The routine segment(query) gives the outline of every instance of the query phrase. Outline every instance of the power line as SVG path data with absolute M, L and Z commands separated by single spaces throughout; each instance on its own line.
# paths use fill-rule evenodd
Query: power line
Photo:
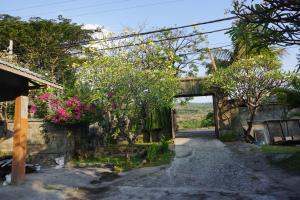
M 182 39 L 196 36 L 201 35 L 214 33 L 228 30 L 231 28 L 223 28 L 225 29 L 221 29 L 205 32 L 191 34 L 175 37 L 171 37 L 158 40 L 147 41 L 133 44 L 130 44 L 118 46 L 105 48 L 99 49 L 96 50 L 98 51 L 104 51 L 116 49 L 127 48 L 136 46 L 145 45 L 151 43 L 156 43 L 173 40 L 180 39 Z M 65 48 L 69 48 L 74 46 L 74 44 L 68 46 L 64 46 Z M 83 52 L 81 51 L 74 53 L 70 53 L 76 55 L 76 54 L 80 54 Z M 57 48 L 53 48 L 56 49 L 60 49 L 58 46 Z M 46 58 L 51 56 L 46 56 L 48 57 L 43 57 Z M 99 42 L 101 41 L 96 41 Z
M 172 27 L 168 28 L 164 28 L 151 31 L 136 33 L 135 33 L 124 35 L 115 36 L 107 38 L 104 38 L 96 40 L 91 40 L 83 41 L 75 44 L 85 44 L 89 42 L 107 41 L 111 41 L 125 39 L 138 36 L 142 36 L 157 33 L 164 32 L 181 29 L 185 28 L 196 27 L 202 25 L 211 24 L 219 22 L 227 21 L 235 19 L 237 19 L 236 15 L 232 17 L 222 18 L 214 20 L 212 20 L 204 22 L 200 22 L 187 25 Z
M 174 27 L 166 28 L 159 29 L 145 32 L 136 33 L 124 35 L 121 35 L 108 38 L 104 38 L 96 40 L 89 40 L 70 44 L 63 46 L 68 48 L 77 45 L 82 45 L 90 43 L 88 42 L 93 42 L 110 41 L 119 40 L 133 37 L 138 36 L 142 36 L 157 33 L 169 31 L 186 28 L 200 26 L 198 25 L 203 25 L 215 23 L 225 21 L 236 19 L 238 17 L 233 16 L 233 17 L 222 18 L 208 21 L 204 22 L 200 22 L 192 24 Z M 215 30 L 206 32 L 191 34 L 183 36 L 170 38 L 166 38 L 161 40 L 153 41 L 151 42 L 160 42 L 164 41 L 177 39 L 191 37 L 198 35 L 208 34 L 223 31 L 231 29 L 229 28 L 225 28 L 223 29 Z M 124 48 L 132 46 L 136 46 L 144 44 L 148 44 L 144 42 L 143 43 L 133 44 L 110 48 L 107 48 L 107 50 L 115 48 Z M 106 49 L 101 49 L 104 50 Z
M 20 11 L 29 9 L 36 8 L 45 7 L 54 5 L 65 4 L 69 2 L 79 1 L 77 0 L 67 0 L 63 1 L 58 1 L 50 3 L 44 4 L 39 4 L 32 6 L 31 6 L 20 8 L 9 10 L 0 11 L 1 12 L 9 12 Z
M 228 44 L 230 45 L 226 45 L 217 47 L 209 48 L 210 47 L 198 49 L 194 52 L 190 52 L 177 55 L 179 56 L 183 56 L 197 54 L 201 52 L 206 51 L 209 49 L 211 50 L 215 50 L 223 48 L 232 46 L 232 44 Z
M 114 36 L 113 37 L 100 39 L 101 42 L 102 41 L 112 41 L 117 40 L 124 39 L 137 36 L 142 36 L 157 33 L 164 32 L 181 29 L 186 28 L 194 27 L 202 25 L 210 24 L 219 22 L 231 20 L 236 19 L 238 18 L 234 16 L 232 17 L 222 18 L 214 20 L 212 20 L 204 22 L 200 22 L 187 25 L 172 27 L 168 28 L 164 28 L 151 31 L 136 33 L 124 35 Z M 99 41 L 99 40 L 91 40 L 94 41 Z
M 71 18 L 74 17 L 78 17 L 83 16 L 96 14 L 107 13 L 111 12 L 120 11 L 129 10 L 137 8 L 142 8 L 152 6 L 165 4 L 178 2 L 181 1 L 186 1 L 184 0 L 172 0 L 164 2 L 160 2 L 145 4 L 134 6 L 121 8 L 105 10 L 94 12 L 89 12 L 76 15 L 70 16 Z
M 196 33 L 182 36 L 166 38 L 165 39 L 155 40 L 143 42 L 132 44 L 124 45 L 113 47 L 106 48 L 102 49 L 98 49 L 99 51 L 106 50 L 110 50 L 114 49 L 125 48 L 134 46 L 138 46 L 151 43 L 157 43 L 165 41 L 180 39 L 184 39 L 185 38 L 197 36 L 207 34 L 219 32 L 228 30 L 231 28 L 223 28 L 225 29 L 220 29 L 206 32 Z
M 84 9 L 88 8 L 92 8 L 100 6 L 109 5 L 115 4 L 129 2 L 134 0 L 119 0 L 117 1 L 108 1 L 100 3 L 88 5 L 86 6 L 77 7 L 65 9 L 59 10 L 60 12 L 71 11 Z M 36 15 L 41 15 L 54 14 L 58 12 L 53 11 L 51 12 L 46 12 L 33 14 Z M 33 15 L 27 15 L 25 16 L 21 16 L 24 17 L 30 17 Z

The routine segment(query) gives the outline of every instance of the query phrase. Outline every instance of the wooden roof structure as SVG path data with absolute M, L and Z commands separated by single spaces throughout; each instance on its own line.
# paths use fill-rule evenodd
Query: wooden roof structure
M 8 63 L 4 61 L 0 60 L 0 102 L 5 101 L 15 100 L 14 128 L 13 141 L 13 146 L 12 153 L 13 151 L 12 170 L 12 184 L 19 184 L 23 182 L 25 178 L 25 169 L 27 149 L 28 116 L 28 94 L 29 90 L 48 86 L 53 87 L 59 89 L 63 89 L 63 87 L 53 82 L 47 80 L 40 75 L 30 71 L 30 70 Z
M 58 89 L 62 89 L 64 88 L 60 85 L 55 83 L 47 80 L 42 76 L 27 69 L 8 63 L 4 61 L 0 60 L 0 103 L 1 101 L 5 101 L 14 100 L 20 93 L 20 92 L 32 89 L 36 89 L 42 87 L 48 86 L 53 87 Z

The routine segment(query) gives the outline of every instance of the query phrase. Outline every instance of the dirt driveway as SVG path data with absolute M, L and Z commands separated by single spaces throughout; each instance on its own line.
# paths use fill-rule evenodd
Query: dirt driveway
M 289 199 L 293 200 L 300 199 L 300 176 L 291 174 L 269 165 L 264 156 L 256 146 L 242 143 L 231 143 L 225 144 L 216 139 L 209 134 L 196 135 L 200 137 L 190 137 L 186 137 L 182 134 L 175 141 L 175 151 L 176 155 L 170 166 L 137 169 L 123 174 L 119 177 L 109 182 L 102 181 L 98 181 L 107 169 L 85 168 L 87 169 L 48 169 L 36 174 L 29 175 L 25 184 L 21 186 L 12 186 L 0 187 L 0 199 L 11 200 L 16 200 L 20 199 L 25 200 L 38 200 L 47 199 L 51 200 L 62 199 L 110 199 L 114 200 L 133 199 L 224 199 L 278 199 L 282 200 Z

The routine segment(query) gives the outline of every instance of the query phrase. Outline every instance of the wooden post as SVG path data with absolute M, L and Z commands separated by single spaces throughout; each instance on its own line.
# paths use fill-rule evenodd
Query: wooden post
M 15 100 L 15 106 L 14 125 L 13 146 L 13 151 L 12 172 L 12 183 L 15 184 L 19 184 L 23 182 L 25 177 L 25 166 L 26 160 L 27 142 L 28 120 L 28 96 L 18 96 Z

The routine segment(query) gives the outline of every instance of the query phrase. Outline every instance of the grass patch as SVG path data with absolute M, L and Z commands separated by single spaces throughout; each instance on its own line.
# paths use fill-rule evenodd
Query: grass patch
M 272 154 L 274 156 L 282 154 L 290 154 L 291 156 L 278 160 L 272 160 L 271 158 L 271 163 L 282 168 L 287 170 L 296 172 L 300 172 L 300 147 L 298 146 L 292 146 L 272 145 L 263 145 L 261 148 L 264 153 Z
M 223 142 L 230 142 L 237 141 L 239 138 L 238 134 L 236 132 L 232 131 L 228 131 L 224 133 L 223 133 L 219 136 L 219 140 L 221 140 Z
M 300 152 L 298 152 L 293 154 L 292 155 L 292 156 L 283 160 L 278 161 L 274 161 L 271 163 L 275 164 L 284 169 L 290 170 L 291 171 L 300 172 Z
M 113 167 L 114 170 L 118 172 L 127 171 L 137 168 L 154 166 L 158 166 L 168 164 L 170 163 L 174 156 L 174 152 L 170 151 L 165 152 L 157 154 L 156 158 L 151 161 L 144 162 L 145 158 L 131 156 L 129 161 L 124 157 L 126 156 L 106 156 L 96 157 L 78 160 L 73 161 L 73 164 L 77 167 L 83 167 L 90 166 L 88 167 L 97 166 L 109 166 Z
M 261 148 L 261 150 L 265 153 L 282 154 L 287 154 L 300 153 L 300 147 L 298 146 L 290 146 L 274 145 L 263 145 Z
M 199 119 L 190 119 L 192 120 L 178 122 L 178 129 L 182 130 L 183 129 L 191 129 L 200 128 L 201 126 L 201 121 L 203 120 Z

